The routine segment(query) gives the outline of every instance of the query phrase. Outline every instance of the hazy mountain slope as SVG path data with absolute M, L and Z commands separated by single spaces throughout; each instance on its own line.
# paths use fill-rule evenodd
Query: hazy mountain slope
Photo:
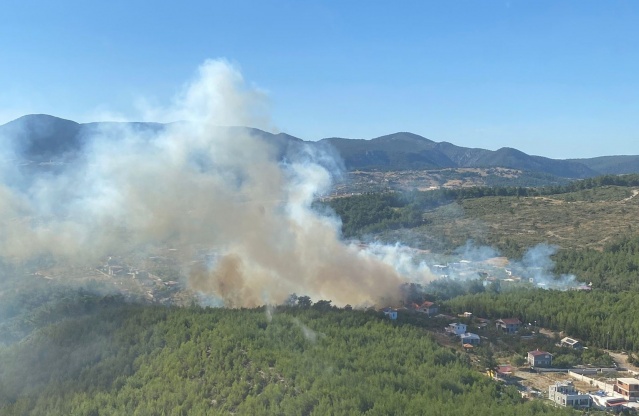
M 274 144 L 276 148 L 276 157 L 282 160 L 295 160 L 319 149 L 330 154 L 337 163 L 336 169 L 397 171 L 402 170 L 433 170 L 450 168 L 503 167 L 532 172 L 538 172 L 566 178 L 583 178 L 601 175 L 639 172 L 639 156 L 607 156 L 588 159 L 557 160 L 539 156 L 532 156 L 512 148 L 504 148 L 494 151 L 478 148 L 461 147 L 447 142 L 436 142 L 412 133 L 401 132 L 366 140 L 359 140 L 343 138 L 328 138 L 312 143 L 284 133 L 275 134 L 257 129 L 241 127 L 220 127 L 227 129 L 236 129 L 249 132 Z M 38 114 L 25 116 L 0 126 L 0 141 L 6 149 L 8 143 L 11 151 L 3 155 L 5 159 L 17 158 L 34 162 L 44 162 L 72 157 L 88 143 L 92 135 L 98 133 L 117 136 L 130 129 L 148 136 L 149 140 L 167 125 L 159 123 L 124 123 L 102 122 L 81 124 L 47 115 Z M 324 157 L 324 164 L 334 163 Z
M 635 155 L 619 155 L 617 156 L 604 156 L 586 159 L 569 159 L 566 161 L 576 162 L 582 164 L 599 173 L 604 174 L 623 174 L 639 172 L 639 156 Z
M 597 176 L 598 172 L 576 161 L 566 161 L 528 155 L 518 150 L 510 148 L 504 148 L 494 151 L 476 148 L 465 148 L 446 142 L 437 143 L 423 137 L 410 133 L 398 133 L 369 140 L 355 140 L 340 138 L 323 139 L 338 150 L 342 156 L 346 167 L 351 170 L 362 169 L 403 170 L 487 167 L 504 167 L 527 171 L 542 172 L 562 177 L 575 178 L 583 178 Z
M 502 148 L 495 151 L 482 154 L 475 162 L 475 166 L 488 167 L 495 167 L 499 166 L 519 169 L 521 170 L 543 172 L 563 177 L 578 178 L 583 178 L 597 176 L 598 173 L 579 163 L 553 159 L 537 156 L 531 156 L 516 149 L 510 148 Z
M 0 139 L 3 146 L 11 142 L 13 151 L 18 155 L 30 160 L 42 161 L 62 156 L 67 153 L 77 151 L 82 145 L 81 125 L 75 122 L 47 115 L 40 114 L 38 115 L 27 115 L 0 126 Z
M 469 148 L 457 146 L 448 142 L 437 143 L 437 148 L 459 167 L 471 167 L 477 165 L 477 161 L 485 157 L 492 152 L 489 150 L 477 148 Z
M 344 160 L 345 166 L 349 169 L 368 169 L 372 168 L 388 170 L 423 169 L 438 169 L 452 167 L 456 167 L 455 163 L 443 153 L 437 149 L 437 143 L 423 137 L 411 133 L 401 132 L 394 134 L 383 136 L 370 140 L 357 140 L 341 138 L 330 138 L 319 141 L 328 143 L 337 149 Z

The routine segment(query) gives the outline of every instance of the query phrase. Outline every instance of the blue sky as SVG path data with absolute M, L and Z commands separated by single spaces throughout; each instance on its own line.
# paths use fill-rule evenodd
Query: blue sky
M 0 15 L 0 124 L 27 113 L 45 113 L 82 122 L 96 121 L 110 112 L 131 119 L 140 118 L 135 106 L 142 97 L 153 103 L 166 104 L 207 58 L 226 58 L 240 68 L 247 81 L 268 92 L 274 124 L 281 130 L 309 141 L 327 137 L 371 138 L 398 131 L 410 131 L 437 141 L 447 141 L 463 146 L 493 149 L 508 146 L 533 154 L 559 158 L 639 153 L 639 1 L 512 1 L 267 1 L 86 1 L 5 0 Z

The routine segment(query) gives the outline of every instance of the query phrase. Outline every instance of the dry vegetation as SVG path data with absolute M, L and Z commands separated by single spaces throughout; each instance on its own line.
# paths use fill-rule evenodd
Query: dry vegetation
M 516 371 L 514 374 L 515 379 L 519 381 L 522 386 L 533 388 L 544 393 L 546 398 L 549 386 L 557 382 L 572 381 L 578 391 L 582 391 L 584 392 L 597 390 L 597 388 L 592 386 L 587 382 L 575 379 L 562 372 L 554 373 L 550 372 L 544 373 L 539 373 L 528 370 L 521 371 Z
M 418 190 L 423 191 L 439 188 L 464 188 L 499 185 L 506 186 L 529 186 L 533 184 L 537 186 L 562 183 L 567 183 L 568 180 L 552 177 L 548 175 L 525 172 L 516 169 L 500 168 L 448 168 L 450 169 L 422 170 L 378 171 L 372 170 L 362 171 L 358 170 L 347 172 L 342 179 L 336 185 L 333 191 L 333 196 L 356 194 L 364 192 L 376 192 L 389 190 L 404 191 Z
M 581 248 L 586 247 L 600 249 L 609 241 L 624 236 L 638 234 L 636 220 L 639 216 L 639 197 L 634 197 L 639 193 L 639 189 L 612 187 L 605 187 L 596 189 L 546 197 L 488 197 L 464 200 L 460 204 L 454 203 L 424 214 L 430 224 L 420 228 L 423 232 L 448 242 L 453 245 L 461 245 L 469 238 L 482 243 L 500 246 L 506 246 L 513 243 L 522 247 L 529 247 L 542 242 L 559 245 L 564 248 Z

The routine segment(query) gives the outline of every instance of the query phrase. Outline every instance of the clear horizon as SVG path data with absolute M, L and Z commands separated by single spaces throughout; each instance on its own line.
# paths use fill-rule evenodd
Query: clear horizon
M 556 1 L 418 2 L 349 4 L 329 1 L 217 2 L 191 1 L 178 6 L 167 3 L 148 5 L 117 1 L 99 5 L 70 1 L 34 1 L 4 4 L 0 38 L 0 125 L 26 114 L 41 113 L 80 122 L 107 121 L 173 121 L 149 118 L 144 109 L 165 105 L 179 92 L 205 59 L 226 59 L 239 69 L 248 83 L 260 89 L 267 98 L 272 125 L 278 130 L 306 140 L 334 137 L 369 139 L 406 130 L 437 142 L 447 141 L 459 146 L 491 149 L 512 147 L 530 154 L 560 159 L 639 154 L 639 43 L 639 3 L 627 1 L 596 2 Z

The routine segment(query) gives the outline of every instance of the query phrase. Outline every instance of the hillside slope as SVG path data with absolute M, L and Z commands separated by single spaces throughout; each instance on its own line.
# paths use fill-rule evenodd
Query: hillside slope
M 573 414 L 539 403 L 523 403 L 516 389 L 498 384 L 471 368 L 466 353 L 441 347 L 420 328 L 393 323 L 374 312 L 337 310 L 330 307 L 255 309 L 170 308 L 158 306 L 127 304 L 116 299 L 70 294 L 48 306 L 49 317 L 41 320 L 41 327 L 21 343 L 0 349 L 0 414 L 94 415 L 227 414 L 250 415 L 368 414 L 372 415 L 409 414 L 437 415 L 442 414 L 504 415 Z

